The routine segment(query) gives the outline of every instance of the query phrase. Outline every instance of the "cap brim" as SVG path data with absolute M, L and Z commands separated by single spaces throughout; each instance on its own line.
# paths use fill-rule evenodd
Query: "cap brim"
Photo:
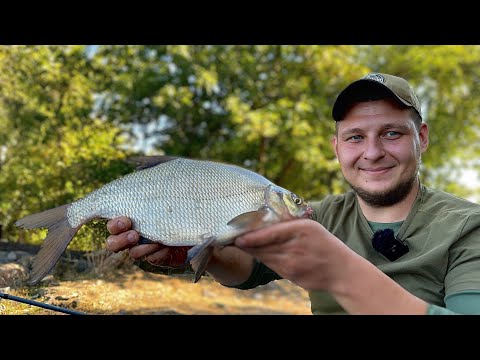
M 408 107 L 412 107 L 412 105 L 396 95 L 392 90 L 385 85 L 377 81 L 369 79 L 361 79 L 352 83 L 343 90 L 338 96 L 334 104 L 332 111 L 332 115 L 335 121 L 339 121 L 342 120 L 345 113 L 348 108 L 355 100 L 354 96 L 357 92 L 366 90 L 373 87 L 379 88 L 385 91 L 386 95 L 396 100 L 401 105 Z

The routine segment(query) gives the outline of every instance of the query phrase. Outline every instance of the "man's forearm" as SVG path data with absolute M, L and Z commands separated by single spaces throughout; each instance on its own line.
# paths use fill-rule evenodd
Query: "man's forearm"
M 349 254 L 352 256 L 344 267 L 342 273 L 334 283 L 331 290 L 332 294 L 340 305 L 350 314 L 413 314 L 426 315 L 428 304 L 407 291 L 368 261 L 356 254 Z
M 253 257 L 240 249 L 233 246 L 227 246 L 220 249 L 215 249 L 212 257 L 207 267 L 206 271 L 219 283 L 228 286 L 234 286 L 245 282 L 251 274 L 253 267 Z

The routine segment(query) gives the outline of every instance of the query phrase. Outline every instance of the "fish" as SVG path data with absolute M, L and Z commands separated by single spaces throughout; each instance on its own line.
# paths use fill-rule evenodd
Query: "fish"
M 181 247 L 190 246 L 185 264 L 190 264 L 195 272 L 194 282 L 198 281 L 204 273 L 215 247 L 232 245 L 236 237 L 250 231 L 262 228 L 278 222 L 299 218 L 309 218 L 313 212 L 311 206 L 302 198 L 255 172 L 237 165 L 216 161 L 170 156 L 140 156 L 127 159 L 136 165 L 135 170 L 96 189 L 76 201 L 26 216 L 16 221 L 15 226 L 25 229 L 47 228 L 47 235 L 34 259 L 28 283 L 34 285 L 41 281 L 53 268 L 77 232 L 82 226 L 95 219 L 110 219 L 125 215 L 132 220 L 132 228 L 138 232 L 143 243 L 159 243 L 169 246 Z

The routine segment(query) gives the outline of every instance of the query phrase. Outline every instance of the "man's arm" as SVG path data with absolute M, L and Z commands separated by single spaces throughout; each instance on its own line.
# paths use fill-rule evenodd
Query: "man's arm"
M 375 266 L 349 248 L 339 239 L 329 232 L 320 224 L 311 220 L 302 219 L 284 222 L 240 236 L 236 239 L 235 244 L 262 262 L 282 277 L 289 280 L 307 290 L 319 290 L 329 292 L 346 311 L 351 314 L 426 314 L 428 304 L 404 289 Z
M 252 272 L 254 262 L 253 261 L 253 257 L 240 249 L 232 246 L 228 246 L 221 249 L 215 249 L 212 258 L 207 266 L 206 271 L 218 282 L 223 285 L 232 287 L 244 283 L 249 277 Z

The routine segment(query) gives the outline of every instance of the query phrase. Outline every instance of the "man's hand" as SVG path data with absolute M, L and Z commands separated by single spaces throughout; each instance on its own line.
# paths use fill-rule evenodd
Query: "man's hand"
M 113 252 L 117 252 L 128 249 L 130 257 L 135 260 L 145 260 L 152 265 L 161 266 L 166 266 L 178 268 L 183 266 L 187 257 L 187 252 L 191 247 L 184 246 L 174 247 L 161 244 L 137 244 L 140 238 L 139 234 L 135 230 L 131 230 L 132 226 L 131 220 L 126 217 L 118 217 L 107 221 L 107 230 L 112 234 L 107 239 L 107 248 Z
M 284 278 L 290 280 L 305 289 L 310 290 L 331 290 L 331 286 L 344 272 L 344 260 L 357 256 L 347 246 L 318 223 L 312 220 L 300 219 L 278 223 L 262 229 L 250 232 L 238 237 L 234 244 L 265 264 Z

